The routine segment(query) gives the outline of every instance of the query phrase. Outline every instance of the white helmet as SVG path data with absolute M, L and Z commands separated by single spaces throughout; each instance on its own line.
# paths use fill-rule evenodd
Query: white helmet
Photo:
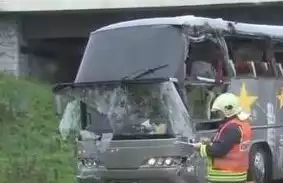
M 221 111 L 224 115 L 227 118 L 237 115 L 240 120 L 247 120 L 245 119 L 249 118 L 250 114 L 244 112 L 239 102 L 238 97 L 231 93 L 225 93 L 220 95 L 215 99 L 215 100 L 212 106 L 211 112 L 212 111 Z

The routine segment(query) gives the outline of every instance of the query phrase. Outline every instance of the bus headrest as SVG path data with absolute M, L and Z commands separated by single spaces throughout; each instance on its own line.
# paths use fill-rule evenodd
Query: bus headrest
M 246 61 L 248 62 L 236 62 L 235 65 L 236 70 L 237 74 L 244 75 L 249 74 L 253 74 L 253 68 L 252 63 L 254 62 L 250 61 Z

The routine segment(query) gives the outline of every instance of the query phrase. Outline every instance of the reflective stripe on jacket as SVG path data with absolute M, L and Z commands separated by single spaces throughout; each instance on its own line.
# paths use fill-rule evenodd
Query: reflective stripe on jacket
M 234 144 L 232 148 L 225 156 L 220 158 L 216 158 L 208 157 L 207 166 L 207 179 L 210 181 L 225 182 L 234 181 L 245 181 L 247 178 L 247 173 L 249 161 L 248 159 L 249 155 L 249 147 L 250 147 L 252 131 L 249 121 L 240 121 L 237 119 L 232 119 L 222 126 L 219 131 L 215 136 L 214 140 L 218 140 L 220 137 L 223 131 L 229 124 L 234 123 L 238 125 L 241 132 L 241 139 L 240 144 Z M 202 145 L 200 151 L 201 157 L 207 157 L 206 150 L 206 145 Z

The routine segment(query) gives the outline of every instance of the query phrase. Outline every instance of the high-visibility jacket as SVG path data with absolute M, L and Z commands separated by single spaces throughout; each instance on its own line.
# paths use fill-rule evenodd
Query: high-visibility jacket
M 249 121 L 241 121 L 237 119 L 233 119 L 229 121 L 222 126 L 216 135 L 214 139 L 215 141 L 219 139 L 223 131 L 229 124 L 234 123 L 238 125 L 241 132 L 241 140 L 239 144 L 234 144 L 231 150 L 223 157 L 217 158 L 207 157 L 206 153 L 206 145 L 202 145 L 200 149 L 200 153 L 202 157 L 206 157 L 208 158 L 207 165 L 207 179 L 210 181 L 222 182 L 226 182 L 247 181 L 247 171 L 249 167 L 249 148 L 251 143 L 252 133 L 251 126 Z

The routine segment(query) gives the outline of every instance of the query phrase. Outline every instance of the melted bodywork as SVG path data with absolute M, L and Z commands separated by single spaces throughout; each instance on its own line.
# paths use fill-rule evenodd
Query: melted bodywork
M 283 127 L 282 120 L 283 92 L 282 67 L 275 57 L 272 45 L 280 45 L 283 37 L 283 28 L 279 26 L 258 25 L 230 22 L 219 19 L 213 19 L 190 16 L 143 19 L 109 25 L 91 33 L 77 76 L 74 83 L 60 84 L 54 88 L 55 94 L 67 97 L 69 101 L 79 101 L 80 113 L 80 128 L 78 133 L 76 154 L 78 164 L 77 179 L 83 182 L 92 181 L 103 182 L 107 181 L 118 182 L 205 182 L 205 163 L 188 144 L 206 137 L 212 137 L 223 120 L 209 111 L 213 101 L 220 93 L 231 92 L 238 96 L 244 109 L 251 114 L 254 132 L 254 139 L 252 148 L 259 145 L 270 155 L 273 167 L 271 173 L 273 178 L 282 178 L 283 162 L 277 160 L 283 158 L 282 133 Z

